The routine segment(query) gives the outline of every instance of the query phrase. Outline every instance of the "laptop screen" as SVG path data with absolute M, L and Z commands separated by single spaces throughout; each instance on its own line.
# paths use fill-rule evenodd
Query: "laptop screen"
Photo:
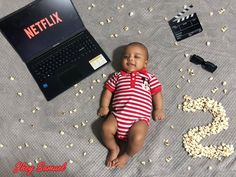
M 25 62 L 26 62 L 50 49 L 55 45 L 62 42 L 72 36 L 80 32 L 84 29 L 84 26 L 71 1 L 72 0 L 36 0 L 35 2 L 29 5 L 13 14 L 6 17 L 0 23 L 0 28 L 2 32 L 18 53 Z

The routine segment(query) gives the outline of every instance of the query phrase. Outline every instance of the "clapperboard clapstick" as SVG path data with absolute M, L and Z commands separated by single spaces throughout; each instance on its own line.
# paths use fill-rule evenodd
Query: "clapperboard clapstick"
M 181 17 L 183 14 L 190 10 L 193 6 L 191 5 L 187 7 L 186 7 L 179 13 L 169 21 L 169 24 L 172 31 L 175 37 L 176 41 L 179 41 L 192 36 L 203 31 L 203 30 L 200 23 L 196 13 L 191 14 L 187 16 Z

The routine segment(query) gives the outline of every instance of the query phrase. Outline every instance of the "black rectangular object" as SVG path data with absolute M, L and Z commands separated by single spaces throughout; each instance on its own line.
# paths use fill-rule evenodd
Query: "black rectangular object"
M 188 16 L 182 18 L 176 19 L 174 18 L 169 21 L 169 25 L 175 37 L 176 41 L 180 41 L 187 38 L 199 33 L 203 31 L 202 27 L 200 23 L 196 13 L 195 13 Z

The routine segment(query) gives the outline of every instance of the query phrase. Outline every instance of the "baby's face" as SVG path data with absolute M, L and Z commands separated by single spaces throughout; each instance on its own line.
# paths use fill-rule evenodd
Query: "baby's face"
M 127 47 L 123 56 L 122 62 L 122 66 L 125 71 L 129 73 L 130 73 L 134 71 L 139 71 L 146 67 L 147 65 L 147 53 L 143 47 L 136 45 L 132 45 Z

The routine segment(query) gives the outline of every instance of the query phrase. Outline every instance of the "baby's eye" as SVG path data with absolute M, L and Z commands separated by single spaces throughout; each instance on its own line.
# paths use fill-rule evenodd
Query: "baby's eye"
M 135 58 L 140 58 L 140 56 L 135 56 Z
M 126 55 L 124 55 L 124 58 L 128 58 L 128 56 Z

